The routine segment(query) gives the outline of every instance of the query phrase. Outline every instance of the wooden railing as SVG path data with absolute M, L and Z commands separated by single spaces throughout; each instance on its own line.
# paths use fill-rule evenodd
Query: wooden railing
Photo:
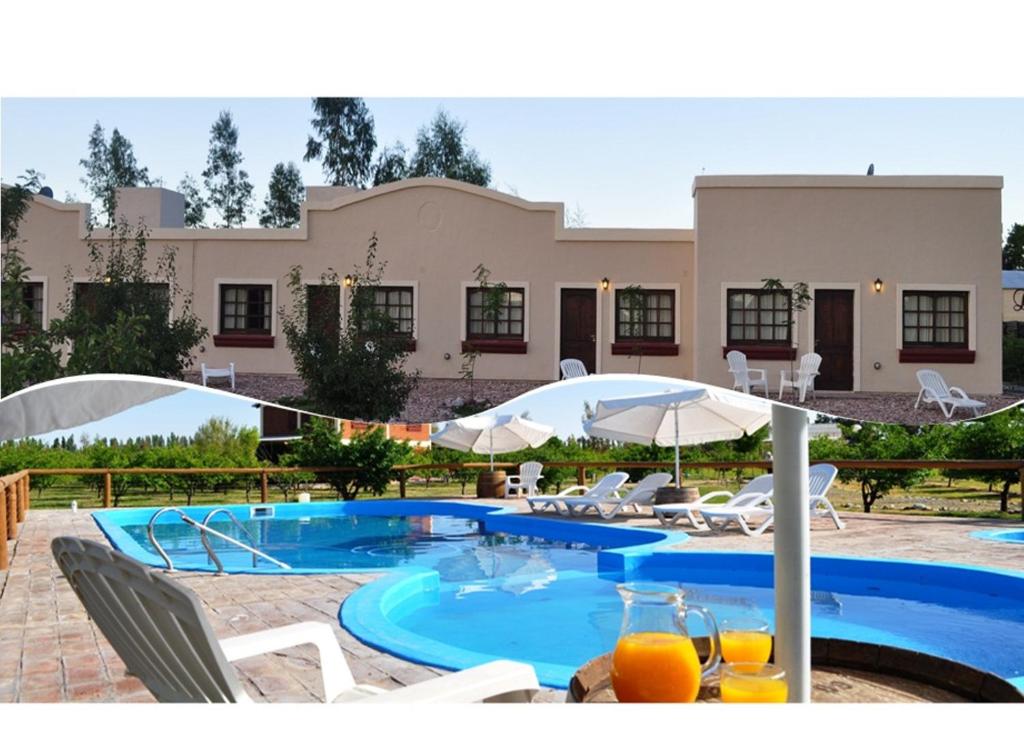
M 271 475 L 296 473 L 319 474 L 357 472 L 357 467 L 284 467 L 204 468 L 48 468 L 26 469 L 0 478 L 0 570 L 6 569 L 8 560 L 8 541 L 16 538 L 18 526 L 24 519 L 30 504 L 30 480 L 32 476 L 74 475 L 79 476 L 103 476 L 103 507 L 111 507 L 113 502 L 112 479 L 114 475 L 259 475 L 261 504 L 269 501 L 269 479 Z M 1016 472 L 1024 492 L 1024 460 L 813 460 L 833 464 L 842 469 L 853 469 L 999 471 Z M 547 468 L 575 468 L 577 483 L 586 484 L 588 470 L 656 469 L 673 468 L 674 462 L 650 461 L 627 462 L 610 460 L 606 461 L 554 461 L 544 463 Z M 463 470 L 486 470 L 490 468 L 489 462 L 395 465 L 393 470 L 399 485 L 399 496 L 405 499 L 407 482 L 410 477 L 434 470 L 453 472 Z M 681 471 L 746 469 L 771 470 L 771 461 L 681 462 Z M 494 469 L 518 468 L 517 463 L 495 462 Z M 1024 519 L 1024 499 L 1022 499 L 1022 519 Z

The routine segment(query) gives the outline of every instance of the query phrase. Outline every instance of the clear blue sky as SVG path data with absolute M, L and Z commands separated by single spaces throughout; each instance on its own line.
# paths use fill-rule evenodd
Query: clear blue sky
M 591 226 L 692 227 L 691 181 L 699 173 L 863 173 L 872 161 L 878 174 L 995 174 L 1005 176 L 1004 226 L 1024 221 L 1024 99 L 405 99 L 367 99 L 375 120 L 378 145 L 413 142 L 416 131 L 442 106 L 467 124 L 468 141 L 492 164 L 494 186 L 532 200 L 564 201 L 567 207 L 581 206 Z M 279 161 L 296 161 L 307 184 L 323 184 L 319 165 L 301 163 L 311 113 L 309 99 L 3 99 L 1 116 L 0 175 L 8 182 L 30 167 L 43 172 L 59 200 L 69 192 L 85 200 L 78 161 L 85 155 L 89 131 L 98 119 L 108 132 L 116 125 L 133 143 L 139 160 L 173 189 L 186 171 L 198 177 L 205 164 L 210 126 L 220 109 L 231 109 L 240 130 L 240 147 L 261 205 L 272 166 Z
M 84 424 L 70 429 L 56 431 L 36 436 L 49 444 L 54 438 L 73 435 L 77 442 L 84 433 L 93 439 L 100 437 L 115 438 L 122 440 L 147 435 L 193 435 L 197 428 L 212 417 L 222 417 L 228 419 L 237 426 L 259 426 L 259 411 L 253 407 L 256 401 L 225 394 L 218 394 L 190 389 L 186 389 L 175 394 L 137 406 L 105 419 Z

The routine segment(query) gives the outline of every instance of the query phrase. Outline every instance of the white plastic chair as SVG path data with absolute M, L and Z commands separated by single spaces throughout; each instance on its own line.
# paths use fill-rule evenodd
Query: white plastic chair
M 527 497 L 527 502 L 532 512 L 544 511 L 550 508 L 564 515 L 570 515 L 570 508 L 566 505 L 564 509 L 559 505 L 571 497 L 575 502 L 584 499 L 590 502 L 619 500 L 618 491 L 628 478 L 628 473 L 622 472 L 615 472 L 605 476 L 592 487 L 588 487 L 584 485 L 575 485 L 568 488 L 556 495 L 548 495 Z M 576 497 L 571 495 L 583 491 L 582 495 Z
M 227 368 L 210 368 L 205 363 L 201 363 L 202 386 L 207 386 L 207 382 L 209 378 L 226 378 L 230 380 L 231 388 L 233 391 L 235 388 L 235 366 L 232 361 Z
M 975 417 L 979 416 L 981 410 L 986 407 L 986 403 L 970 398 L 960 387 L 949 387 L 941 374 L 936 371 L 928 369 L 923 369 L 916 372 L 917 378 L 921 387 L 915 406 L 915 410 L 919 408 L 921 402 L 938 404 L 944 415 L 947 419 L 951 418 L 956 408 L 971 409 Z
M 537 495 L 537 485 L 538 481 L 542 477 L 543 463 L 531 461 L 520 464 L 518 474 L 510 475 L 506 477 L 505 486 L 505 496 L 508 497 L 513 489 L 516 491 L 516 496 L 519 496 L 521 490 L 525 490 L 527 496 Z
M 577 359 L 564 359 L 560 361 L 560 367 L 562 379 L 568 379 L 588 376 L 588 372 L 584 363 Z
M 656 518 L 664 527 L 671 527 L 682 521 L 687 521 L 698 530 L 707 530 L 709 526 L 697 517 L 706 508 L 718 510 L 735 508 L 754 505 L 770 498 L 773 490 L 773 475 L 765 474 L 749 480 L 735 495 L 723 490 L 706 494 L 692 502 L 685 502 L 655 505 L 653 509 Z M 727 500 L 723 503 L 709 504 L 710 500 L 725 496 Z
M 761 535 L 774 522 L 774 509 L 771 499 L 767 498 L 751 505 L 713 510 L 709 509 L 701 510 L 702 516 L 712 531 L 720 532 L 734 522 L 746 535 L 754 537 Z M 845 527 L 826 495 L 837 474 L 837 468 L 829 464 L 818 464 L 809 467 L 809 493 L 810 513 L 814 516 L 829 516 L 839 530 Z
M 319 652 L 325 701 L 432 702 L 529 701 L 539 688 L 533 667 L 509 661 L 497 661 L 389 692 L 375 686 L 356 684 L 330 625 L 322 622 L 303 622 L 218 641 L 195 594 L 163 573 L 149 570 L 133 559 L 96 542 L 70 537 L 54 538 L 51 547 L 57 563 L 94 622 L 124 662 L 129 673 L 138 677 L 159 702 L 251 702 L 229 662 L 305 644 L 313 644 Z
M 804 403 L 808 389 L 814 395 L 814 379 L 819 373 L 819 369 L 822 359 L 818 353 L 807 353 L 801 357 L 800 365 L 795 375 L 792 379 L 786 370 L 781 371 L 780 382 L 779 399 L 782 399 L 785 388 L 789 386 L 799 393 L 799 402 Z
M 612 519 L 619 513 L 631 506 L 636 513 L 641 513 L 640 505 L 650 505 L 657 490 L 671 482 L 673 476 L 669 473 L 655 473 L 645 477 L 624 497 L 620 499 L 601 499 L 581 497 L 577 498 L 568 497 L 561 500 L 571 514 L 584 514 L 588 509 L 592 509 L 602 518 L 608 520 Z M 613 508 L 605 510 L 601 504 L 611 504 Z
M 766 369 L 753 369 L 748 367 L 746 355 L 740 351 L 734 350 L 728 352 L 726 356 L 729 372 L 733 375 L 734 381 L 733 389 L 742 389 L 745 393 L 750 394 L 753 387 L 760 386 L 764 389 L 765 396 L 769 398 Z

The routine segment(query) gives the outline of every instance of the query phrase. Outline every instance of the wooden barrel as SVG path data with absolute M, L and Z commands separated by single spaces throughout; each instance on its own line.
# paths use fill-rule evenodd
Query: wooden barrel
M 505 494 L 505 488 L 506 472 L 503 470 L 496 470 L 492 471 L 481 471 L 478 475 L 476 489 L 477 498 L 504 498 Z
M 700 495 L 698 487 L 691 487 L 685 486 L 678 488 L 674 486 L 665 486 L 657 489 L 654 499 L 654 504 L 685 503 L 693 502 L 697 501 Z

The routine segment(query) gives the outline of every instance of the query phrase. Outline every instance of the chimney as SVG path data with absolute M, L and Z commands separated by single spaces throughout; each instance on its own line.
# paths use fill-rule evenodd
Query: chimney
M 185 199 L 183 194 L 160 187 L 126 187 L 116 189 L 116 212 L 118 219 L 123 219 L 131 224 L 143 223 L 149 228 L 184 228 Z

